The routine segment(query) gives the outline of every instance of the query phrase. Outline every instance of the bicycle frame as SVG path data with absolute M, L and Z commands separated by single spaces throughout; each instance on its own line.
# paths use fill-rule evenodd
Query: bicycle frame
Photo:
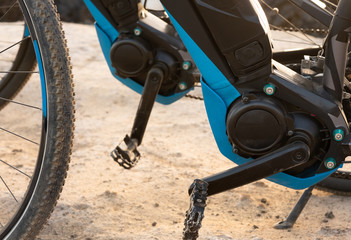
M 349 145 L 349 126 L 340 107 L 345 68 L 346 56 L 351 28 L 351 15 L 347 9 L 351 9 L 351 2 L 346 0 L 341 1 L 335 17 L 331 21 L 331 15 L 306 0 L 289 0 L 326 25 L 331 25 L 330 35 L 327 37 L 326 60 L 323 83 L 325 91 L 318 93 L 313 92 L 306 82 L 278 63 L 273 61 L 274 69 L 270 68 L 267 75 L 267 68 L 261 71 L 256 71 L 255 75 L 260 74 L 268 79 L 264 81 L 252 80 L 257 86 L 250 85 L 245 82 L 248 77 L 244 73 L 242 79 L 234 75 L 225 59 L 218 50 L 218 46 L 211 36 L 212 29 L 201 19 L 198 7 L 201 6 L 208 9 L 215 7 L 206 4 L 214 4 L 215 1 L 190 1 L 186 0 L 166 1 L 162 2 L 173 24 L 185 46 L 202 75 L 202 88 L 209 121 L 219 149 L 223 155 L 239 165 L 247 164 L 253 159 L 241 157 L 234 152 L 232 144 L 228 139 L 226 122 L 229 110 L 234 103 L 246 97 L 246 92 L 250 89 L 256 91 L 261 91 L 265 84 L 273 84 L 279 91 L 275 92 L 274 96 L 283 101 L 296 104 L 300 108 L 309 112 L 323 122 L 329 130 L 340 129 L 344 134 L 344 142 L 331 141 L 329 150 L 325 155 L 322 162 L 332 158 L 336 161 L 336 166 L 340 166 L 347 155 L 351 153 Z M 115 72 L 110 59 L 111 48 L 120 35 L 113 20 L 99 0 L 83 0 L 97 22 L 95 24 L 102 50 L 112 74 L 120 81 L 137 92 L 142 94 L 143 86 L 129 78 L 121 78 Z M 322 164 L 311 167 L 297 175 L 277 170 L 274 175 L 270 174 L 261 176 L 279 184 L 294 189 L 303 189 L 319 182 L 337 170 L 337 167 L 329 169 Z M 184 90 L 169 96 L 158 95 L 156 101 L 165 104 L 170 104 L 182 98 L 192 87 L 190 86 Z M 243 184 L 254 181 L 257 173 L 251 171 L 252 179 L 245 180 Z M 256 18 L 256 24 L 263 21 L 264 16 L 260 13 Z M 258 4 L 254 0 L 244 1 L 251 6 Z M 140 20 L 139 25 L 144 26 L 144 21 Z M 326 91 L 330 95 L 325 98 Z M 269 58 L 268 65 L 271 66 Z M 339 42 L 342 36 L 342 43 Z

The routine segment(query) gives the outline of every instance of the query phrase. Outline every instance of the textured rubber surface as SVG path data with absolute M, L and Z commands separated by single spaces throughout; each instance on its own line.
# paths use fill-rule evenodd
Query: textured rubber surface
M 44 0 L 24 0 L 26 6 L 25 13 L 27 12 L 31 20 L 27 20 L 27 24 L 33 26 L 28 28 L 30 28 L 32 39 L 37 40 L 43 65 L 46 81 L 47 103 L 47 119 L 42 122 L 47 123 L 47 129 L 42 136 L 40 145 L 44 149 L 42 158 L 38 158 L 36 169 L 28 192 L 17 215 L 14 217 L 13 221 L 0 237 L 2 239 L 34 239 L 40 231 L 46 222 L 54 208 L 63 186 L 70 159 L 73 138 L 74 106 L 74 97 L 71 70 L 66 44 L 61 26 L 59 22 L 59 17 L 52 1 Z M 28 21 L 32 21 L 31 25 Z
M 334 173 L 331 176 L 317 184 L 316 188 L 322 191 L 333 193 L 337 195 L 346 196 L 351 196 L 351 172 L 343 171 L 338 171 Z

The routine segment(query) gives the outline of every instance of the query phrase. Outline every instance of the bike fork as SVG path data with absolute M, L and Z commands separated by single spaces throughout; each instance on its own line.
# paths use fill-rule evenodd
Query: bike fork
M 139 104 L 133 126 L 131 132 L 130 136 L 127 134 L 122 143 L 117 146 L 111 153 L 112 158 L 121 166 L 126 169 L 130 169 L 135 166 L 140 158 L 140 154 L 136 148 L 141 144 L 152 109 L 158 93 L 165 77 L 167 68 L 161 63 L 156 63 L 148 72 L 142 95 Z

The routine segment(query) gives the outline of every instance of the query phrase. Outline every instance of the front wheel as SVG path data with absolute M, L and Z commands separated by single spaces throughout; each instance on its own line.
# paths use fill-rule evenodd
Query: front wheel
M 30 70 L 25 86 L 16 85 L 20 91 L 15 98 L 9 97 L 2 97 L 1 101 L 7 102 L 0 111 L 0 133 L 1 137 L 0 154 L 0 239 L 34 239 L 48 219 L 55 205 L 63 186 L 70 157 L 73 134 L 74 111 L 73 102 L 73 87 L 69 60 L 66 46 L 56 10 L 52 2 L 47 0 L 5 0 L 0 2 L 0 42 L 2 50 L 0 54 L 0 72 L 8 73 L 9 65 L 14 67 L 14 60 L 18 54 L 18 47 L 23 41 L 23 29 L 27 27 L 30 48 L 34 49 L 34 55 L 39 67 Z M 22 16 L 11 21 L 6 18 L 15 9 L 19 9 Z M 24 72 L 16 68 L 10 73 L 18 76 Z

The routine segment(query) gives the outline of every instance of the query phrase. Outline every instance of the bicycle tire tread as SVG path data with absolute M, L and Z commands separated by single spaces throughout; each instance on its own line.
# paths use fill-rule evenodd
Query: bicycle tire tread
M 342 196 L 351 196 L 351 172 L 341 171 L 337 171 L 331 175 L 326 179 L 316 185 L 316 189 L 326 192 L 327 192 Z
M 56 93 L 48 96 L 49 100 L 49 104 L 54 104 L 56 109 L 56 113 L 49 113 L 49 117 L 56 123 L 55 129 L 51 129 L 53 133 L 52 139 L 48 139 L 48 160 L 44 160 L 42 170 L 43 175 L 39 176 L 38 190 L 29 203 L 31 210 L 29 215 L 27 211 L 23 213 L 23 219 L 26 218 L 20 228 L 16 229 L 9 239 L 34 239 L 42 229 L 52 213 L 62 190 L 68 171 L 73 140 L 74 120 L 74 87 L 72 80 L 71 65 L 69 61 L 68 50 L 61 24 L 59 20 L 59 15 L 53 1 L 36 1 L 34 6 L 28 7 L 36 20 L 39 27 L 44 28 L 43 35 L 37 34 L 38 38 L 44 45 L 42 56 L 47 56 L 43 61 L 49 60 L 52 70 L 53 82 L 47 83 L 47 91 Z

